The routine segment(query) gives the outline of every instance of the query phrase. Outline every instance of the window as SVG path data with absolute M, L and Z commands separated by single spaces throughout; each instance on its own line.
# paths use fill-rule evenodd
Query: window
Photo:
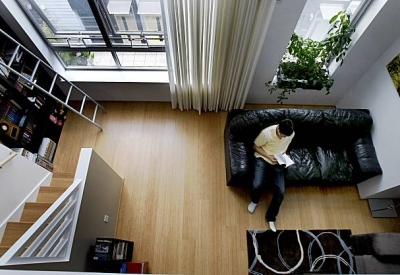
M 320 41 L 324 39 L 330 27 L 329 20 L 341 10 L 346 10 L 350 15 L 352 24 L 356 24 L 356 22 L 371 0 L 308 0 L 305 6 L 295 29 L 295 33 L 305 38 L 310 38 L 316 41 Z
M 160 0 L 18 0 L 21 6 L 63 63 L 67 68 L 134 69 L 166 70 L 165 44 L 161 10 Z

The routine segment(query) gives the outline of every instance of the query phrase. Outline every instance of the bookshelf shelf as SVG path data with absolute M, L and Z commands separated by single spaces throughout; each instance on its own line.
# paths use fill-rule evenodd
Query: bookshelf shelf
M 28 53 L 20 45 L 0 34 L 0 127 L 0 142 L 11 148 L 22 148 L 29 153 L 43 155 L 45 151 L 44 161 L 51 162 L 61 133 L 66 111 L 63 106 L 56 101 L 53 97 L 42 92 L 38 87 L 48 87 L 52 86 L 52 95 L 62 100 L 66 99 L 64 92 L 53 82 L 54 78 L 49 72 L 48 68 L 38 59 Z

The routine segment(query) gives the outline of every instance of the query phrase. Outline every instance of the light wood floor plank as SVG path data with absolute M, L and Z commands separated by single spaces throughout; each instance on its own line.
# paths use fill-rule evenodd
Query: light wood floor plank
M 265 194 L 254 214 L 247 213 L 249 198 L 248 190 L 226 187 L 223 133 L 227 112 L 199 114 L 195 111 L 172 110 L 170 103 L 135 102 L 131 103 L 105 103 L 107 114 L 98 113 L 98 121 L 105 130 L 101 131 L 70 112 L 63 131 L 55 159 L 55 172 L 74 173 L 81 147 L 92 147 L 125 179 L 116 237 L 135 241 L 134 261 L 149 261 L 150 273 L 199 274 L 247 274 L 246 229 L 267 229 L 264 217 L 271 195 Z M 382 232 L 400 232 L 400 219 L 372 218 L 366 200 L 360 200 L 355 186 L 324 187 L 320 186 L 289 186 L 276 224 L 279 229 L 323 229 L 350 228 L 353 233 Z M 262 108 L 264 105 L 249 105 L 245 108 Z M 267 107 L 287 107 L 280 105 L 268 105 Z

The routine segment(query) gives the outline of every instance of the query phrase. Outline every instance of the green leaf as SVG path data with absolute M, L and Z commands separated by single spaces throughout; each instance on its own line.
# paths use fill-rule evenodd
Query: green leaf
M 336 21 L 339 15 L 340 14 L 336 14 L 336 15 L 332 17 L 329 21 L 329 25 L 330 24 L 335 21 Z

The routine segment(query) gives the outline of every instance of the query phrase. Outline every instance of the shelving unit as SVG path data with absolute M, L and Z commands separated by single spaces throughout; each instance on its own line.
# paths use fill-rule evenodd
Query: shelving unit
M 101 129 L 101 128 L 95 121 L 98 108 L 105 109 L 79 88 L 58 74 L 54 70 L 17 41 L 0 29 L 0 142 L 11 148 L 23 148 L 32 153 L 38 153 L 42 142 L 47 138 L 56 143 L 58 143 L 67 110 L 71 110 Z M 76 109 L 68 104 L 72 93 L 78 93 L 82 100 L 80 108 Z M 92 117 L 88 117 L 83 111 L 85 104 L 90 101 L 96 106 Z M 63 92 L 57 84 L 63 81 L 70 85 L 68 92 Z

